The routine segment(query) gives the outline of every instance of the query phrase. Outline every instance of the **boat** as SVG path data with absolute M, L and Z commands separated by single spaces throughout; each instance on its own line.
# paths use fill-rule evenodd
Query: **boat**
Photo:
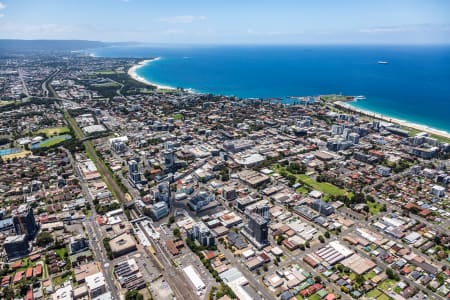
M 355 95 L 354 100 L 364 100 L 367 98 L 365 96 L 361 95 L 357 96 L 356 97 Z
M 389 64 L 389 62 L 387 61 L 378 61 L 378 64 Z

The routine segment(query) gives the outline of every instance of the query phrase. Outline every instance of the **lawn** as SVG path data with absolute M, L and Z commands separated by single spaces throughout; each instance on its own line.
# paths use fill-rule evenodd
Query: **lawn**
M 296 181 L 302 183 L 307 186 L 315 190 L 317 190 L 325 194 L 332 195 L 347 195 L 351 197 L 352 195 L 351 193 L 332 184 L 325 182 L 318 182 L 308 176 L 304 174 L 293 174 L 288 171 L 285 167 L 276 164 L 272 166 L 272 170 L 278 173 L 284 171 L 288 174 L 294 175 L 296 177 Z M 297 189 L 301 194 L 307 191 L 307 187 L 301 187 Z
M 61 136 L 56 136 L 52 138 L 47 140 L 40 143 L 39 142 L 39 147 L 41 148 L 50 147 L 58 144 L 63 142 L 68 139 L 66 134 Z
M 372 272 L 367 273 L 363 276 L 365 280 L 369 280 L 373 278 L 376 275 L 374 271 L 370 271 Z
M 321 299 L 319 295 L 315 294 L 311 295 L 313 296 L 308 297 L 308 300 L 320 300 Z
M 391 298 L 386 295 L 386 294 L 382 294 L 376 299 L 379 300 L 390 300 Z
M 108 70 L 102 70 L 104 71 L 93 72 L 94 75 L 110 75 L 119 74 L 123 74 L 126 72 L 122 71 Z
M 183 120 L 184 118 L 185 117 L 181 114 L 173 114 L 172 117 L 176 120 Z
M 69 133 L 70 131 L 68 127 L 53 127 L 51 128 L 44 128 L 37 131 L 38 135 L 39 133 L 43 133 L 46 134 L 47 137 L 51 137 L 55 135 L 61 135 L 59 134 Z
M 60 286 L 69 279 L 72 275 L 72 273 L 66 272 L 68 273 L 64 275 L 66 276 L 60 276 L 52 278 L 52 282 L 54 286 L 58 287 Z
M 368 298 L 375 298 L 379 297 L 382 293 L 377 289 L 373 289 L 367 293 L 366 296 Z
M 384 291 L 388 290 L 388 289 L 393 287 L 396 283 L 396 281 L 391 279 L 386 279 L 386 280 L 382 282 L 377 286 Z
M 369 213 L 372 215 L 376 215 L 380 213 L 382 206 L 382 204 L 378 202 L 372 202 L 368 201 L 367 204 L 369 208 Z
M 326 194 L 333 195 L 346 195 L 350 194 L 348 192 L 344 190 L 339 188 L 332 184 L 324 182 L 318 182 L 306 175 L 301 174 L 303 175 L 297 175 L 300 180 L 301 181 L 305 184 L 313 188 L 314 189 Z
M 66 252 L 68 255 L 68 249 L 65 247 L 61 247 L 63 248 L 60 248 L 56 250 L 56 254 L 58 255 L 60 259 L 64 259 L 65 257 Z
M 105 83 L 93 84 L 90 86 L 94 87 L 99 88 L 107 88 L 116 87 L 120 87 L 120 85 L 114 82 L 109 82 Z
M 305 195 L 309 193 L 309 191 L 306 187 L 302 186 L 296 189 L 296 191 L 297 193 Z

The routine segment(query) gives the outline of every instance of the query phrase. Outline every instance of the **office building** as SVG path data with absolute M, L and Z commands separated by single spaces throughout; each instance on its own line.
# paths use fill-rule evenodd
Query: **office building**
M 104 276 L 102 272 L 98 272 L 98 273 L 88 276 L 85 279 L 89 294 L 91 298 L 92 299 L 106 293 L 107 291 L 106 284 Z
M 89 248 L 89 246 L 88 242 L 84 237 L 78 236 L 76 237 L 72 237 L 70 238 L 69 247 L 70 253 L 71 255 L 85 250 Z
M 14 227 L 17 235 L 25 235 L 29 241 L 34 238 L 38 230 L 38 226 L 35 220 L 34 216 L 33 211 L 30 207 L 24 204 L 17 209 L 12 213 L 13 217 Z
M 189 200 L 188 204 L 190 208 L 196 212 L 202 211 L 203 210 L 207 208 L 210 203 L 215 201 L 215 199 L 214 194 L 211 194 L 207 192 L 199 192 L 198 194 Z
M 269 221 L 260 215 L 254 213 L 249 216 L 248 224 L 244 228 L 242 232 L 250 241 L 256 248 L 261 249 L 265 247 L 265 246 L 269 244 L 268 239 L 268 223 Z
M 128 163 L 129 173 L 128 178 L 130 182 L 133 186 L 135 186 L 141 183 L 141 175 L 143 175 L 139 172 L 138 163 L 134 160 L 130 160 Z
M 25 234 L 21 235 L 13 236 L 8 236 L 5 240 L 3 244 L 4 249 L 9 260 L 16 258 L 25 256 L 29 254 L 30 250 L 30 248 L 28 240 Z
M 159 220 L 168 215 L 169 213 L 169 208 L 166 202 L 162 201 L 160 202 L 158 202 L 153 205 L 150 206 L 150 211 L 151 215 L 154 220 Z
M 153 192 L 154 197 L 157 202 L 161 202 L 161 201 L 166 203 L 169 208 L 171 205 L 171 192 L 170 183 L 167 181 L 163 181 L 165 182 L 161 182 Z
M 200 222 L 198 222 L 192 226 L 191 230 L 188 231 L 188 238 L 192 240 L 197 240 L 201 245 L 206 246 L 213 246 L 215 243 L 215 237 L 210 230 L 204 223 Z
M 316 199 L 316 200 L 312 202 L 311 207 L 316 211 L 320 213 L 321 215 L 328 216 L 334 213 L 334 209 L 330 204 L 319 199 Z

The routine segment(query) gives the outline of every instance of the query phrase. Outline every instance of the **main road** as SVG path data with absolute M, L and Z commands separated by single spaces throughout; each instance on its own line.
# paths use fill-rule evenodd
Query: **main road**
M 113 300 L 119 300 L 121 299 L 117 292 L 117 288 L 112 279 L 111 272 L 112 265 L 109 259 L 106 254 L 106 250 L 104 249 L 102 244 L 103 236 L 96 223 L 96 212 L 94 208 L 93 200 L 86 183 L 83 179 L 81 175 L 76 167 L 76 163 L 71 153 L 66 149 L 61 147 L 62 150 L 66 152 L 73 167 L 75 173 L 80 180 L 80 184 L 82 188 L 83 193 L 90 204 L 92 209 L 91 214 L 86 220 L 84 224 L 87 231 L 90 242 L 90 246 L 94 253 L 97 260 L 101 263 L 102 269 L 104 269 L 104 276 L 108 289 L 111 293 Z

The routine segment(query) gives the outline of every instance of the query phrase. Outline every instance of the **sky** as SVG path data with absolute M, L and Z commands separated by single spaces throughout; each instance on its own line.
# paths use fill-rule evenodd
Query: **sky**
M 301 0 L 0 0 L 0 38 L 35 39 L 81 39 L 113 42 L 180 43 L 221 44 L 435 44 L 450 43 L 450 0 L 444 0 Z

